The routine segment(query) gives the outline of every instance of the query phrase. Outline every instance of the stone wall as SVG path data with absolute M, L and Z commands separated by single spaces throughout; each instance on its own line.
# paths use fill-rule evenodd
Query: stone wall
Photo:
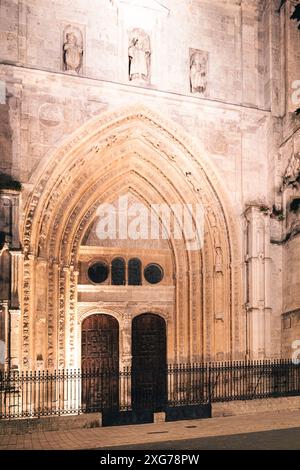
M 128 32 L 134 27 L 133 19 L 128 17 L 124 0 L 118 3 L 102 0 L 101 6 L 91 14 L 91 6 L 82 0 L 77 0 L 69 7 L 62 1 L 28 1 L 2 2 L 2 35 L 6 48 L 2 49 L 2 62 L 9 64 L 22 64 L 23 68 L 2 65 L 1 79 L 7 84 L 6 110 L 9 105 L 8 131 L 7 156 L 1 164 L 4 171 L 11 165 L 13 173 L 24 182 L 35 180 L 35 171 L 62 142 L 64 138 L 93 116 L 105 110 L 126 105 L 132 102 L 141 102 L 161 111 L 181 125 L 204 144 L 205 152 L 210 155 L 230 193 L 239 214 L 245 202 L 256 200 L 268 202 L 268 158 L 261 158 L 259 162 L 255 156 L 267 154 L 267 133 L 273 121 L 269 118 L 270 84 L 266 87 L 269 59 L 266 49 L 270 43 L 270 36 L 265 27 L 271 14 L 262 2 L 248 1 L 240 5 L 233 1 L 199 2 L 195 0 L 186 3 L 176 0 L 165 2 L 166 8 L 160 8 L 157 2 L 151 0 L 149 9 L 142 10 L 136 21 L 147 30 L 151 41 L 151 83 L 130 82 L 128 76 Z M 70 25 L 82 31 L 83 51 L 83 65 L 79 73 L 65 71 L 63 64 L 63 30 Z M 190 93 L 190 49 L 207 52 L 207 86 L 204 93 Z
M 241 2 L 217 0 L 213 2 L 192 0 L 188 2 L 177 0 L 165 0 L 162 7 L 158 1 L 141 2 L 147 7 L 132 11 L 132 2 L 125 0 L 114 2 L 107 0 L 101 0 L 97 8 L 83 0 L 75 0 L 71 6 L 62 0 L 48 1 L 42 0 L 3 1 L 1 14 L 2 24 L 1 28 L 3 41 L 2 58 L 8 62 L 21 63 L 27 67 L 57 72 L 63 69 L 62 50 L 63 52 L 64 31 L 70 24 L 78 33 L 83 49 L 83 63 L 79 74 L 102 80 L 127 83 L 128 79 L 128 32 L 135 27 L 143 28 L 150 37 L 151 49 L 151 87 L 184 94 L 189 94 L 189 49 L 208 51 L 209 68 L 208 66 L 209 82 L 207 97 L 240 104 L 242 102 L 255 106 L 264 105 L 264 96 L 259 92 L 261 79 L 265 74 L 265 69 L 261 65 L 264 48 L 260 38 L 261 28 L 260 19 L 266 3 L 255 0 Z

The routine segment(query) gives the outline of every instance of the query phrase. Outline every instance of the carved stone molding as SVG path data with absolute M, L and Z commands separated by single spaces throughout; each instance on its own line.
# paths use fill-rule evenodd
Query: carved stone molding
M 105 303 L 101 302 L 97 302 L 85 307 L 78 306 L 77 324 L 80 326 L 84 319 L 91 315 L 96 314 L 105 314 L 110 315 L 117 319 L 119 323 L 123 321 L 123 318 L 124 312 L 115 308 L 111 308 L 110 306 Z

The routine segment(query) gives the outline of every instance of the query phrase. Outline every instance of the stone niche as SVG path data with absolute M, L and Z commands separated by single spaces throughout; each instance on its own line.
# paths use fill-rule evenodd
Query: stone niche
M 208 52 L 196 49 L 189 48 L 189 63 L 190 85 L 190 93 L 207 96 L 207 90 L 208 68 Z
M 151 70 L 151 52 L 150 37 L 143 29 L 139 28 L 133 28 L 129 33 L 128 58 L 128 62 L 129 80 L 135 82 L 139 83 L 144 84 L 150 83 Z
M 85 35 L 83 26 L 68 24 L 66 25 L 62 25 L 61 30 L 61 66 L 62 70 L 67 72 L 71 74 L 84 74 L 84 37 Z

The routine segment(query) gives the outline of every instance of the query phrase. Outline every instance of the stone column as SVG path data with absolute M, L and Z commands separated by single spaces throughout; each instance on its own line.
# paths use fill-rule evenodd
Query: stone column
M 9 301 L 0 301 L 0 323 L 1 321 L 0 330 L 0 369 L 10 370 L 11 369 L 19 369 L 20 365 L 20 319 L 21 313 L 19 309 L 9 309 Z
M 23 283 L 22 295 L 23 299 L 22 310 L 22 353 L 23 363 L 22 368 L 25 370 L 32 370 L 34 367 L 34 334 L 33 336 L 34 328 L 34 322 L 33 313 L 35 309 L 34 301 L 35 297 L 36 258 L 33 254 L 30 254 L 24 258 Z
M 270 239 L 270 222 L 269 211 L 263 207 L 255 206 L 250 206 L 246 211 L 245 215 L 247 224 L 246 231 L 247 237 L 245 261 L 246 263 L 246 300 L 247 322 L 247 354 L 250 359 L 261 359 L 270 357 L 271 353 L 270 346 L 270 320 L 271 314 L 270 291 L 271 287 L 270 270 L 270 257 L 269 253 Z
M 70 279 L 70 289 L 69 312 L 69 347 L 68 366 L 71 368 L 78 367 L 78 357 L 79 357 L 76 344 L 77 330 L 76 314 L 77 308 L 77 291 L 79 271 L 75 270 L 73 265 L 71 266 Z
M 22 263 L 23 255 L 21 251 L 17 250 L 10 250 L 11 260 L 11 292 L 10 307 L 13 309 L 19 309 L 20 304 L 20 300 L 19 291 L 22 279 L 21 280 L 22 267 Z
M 0 303 L 0 309 L 1 315 L 0 319 L 1 323 L 0 332 L 1 333 L 0 340 L 0 369 L 5 369 L 7 370 L 10 366 L 10 357 L 9 334 L 9 322 L 8 301 L 3 299 Z
M 0 302 L 0 370 L 3 370 L 5 366 L 5 310 L 3 304 L 3 302 Z
M 58 365 L 59 369 L 65 368 L 68 363 L 69 357 L 69 338 L 70 324 L 69 317 L 70 287 L 70 266 L 60 266 L 59 285 L 59 305 L 58 328 Z
M 130 367 L 132 360 L 131 341 L 131 337 L 132 333 L 131 329 L 132 321 L 132 317 L 130 313 L 124 313 L 121 321 L 119 326 L 120 330 L 120 368 L 126 367 Z
M 132 320 L 132 316 L 129 312 L 125 312 L 122 317 L 122 319 L 119 324 L 120 332 L 120 347 L 119 362 L 121 374 L 120 383 L 120 400 L 123 406 L 130 407 L 131 403 L 131 377 L 126 375 L 126 369 L 131 368 L 132 362 L 131 339 L 132 332 L 131 330 Z
M 34 363 L 36 368 L 42 370 L 47 364 L 47 313 L 47 285 L 44 280 L 48 278 L 48 273 L 49 273 L 47 260 L 40 257 L 36 259 L 35 270 L 36 275 L 35 278 L 35 299 L 33 315 L 34 320 L 33 331 L 34 340 L 33 338 Z
M 48 330 L 47 348 L 48 356 L 48 369 L 57 368 L 57 360 L 58 346 L 57 342 L 58 328 L 58 319 L 57 315 L 58 311 L 58 296 L 59 274 L 60 269 L 58 263 L 51 259 L 49 264 L 48 279 L 48 299 L 47 303 L 48 307 L 48 318 L 47 316 Z
M 65 267 L 63 268 L 65 279 L 65 368 L 73 368 L 77 366 L 78 361 L 78 357 L 75 356 L 76 352 L 76 323 L 75 319 L 77 306 L 77 285 L 79 272 L 75 270 L 74 266 L 72 265 L 69 267 Z
M 18 309 L 10 309 L 9 313 L 10 317 L 10 363 L 11 369 L 16 370 L 20 368 L 20 329 L 21 311 Z

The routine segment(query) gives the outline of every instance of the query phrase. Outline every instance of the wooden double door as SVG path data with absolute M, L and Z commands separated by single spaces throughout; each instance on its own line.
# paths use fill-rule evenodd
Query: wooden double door
M 119 408 L 119 388 L 124 391 L 124 384 L 120 387 L 120 382 L 119 359 L 119 323 L 114 317 L 104 314 L 96 314 L 88 317 L 82 322 L 82 369 L 83 373 L 82 390 L 82 398 L 83 408 L 87 411 L 96 411 L 106 408 L 115 409 Z M 167 391 L 166 336 L 166 323 L 160 316 L 150 313 L 145 313 L 134 318 L 132 325 L 132 359 L 131 382 L 126 381 L 127 395 L 131 394 L 132 407 L 136 410 L 149 409 L 157 411 L 165 407 Z

